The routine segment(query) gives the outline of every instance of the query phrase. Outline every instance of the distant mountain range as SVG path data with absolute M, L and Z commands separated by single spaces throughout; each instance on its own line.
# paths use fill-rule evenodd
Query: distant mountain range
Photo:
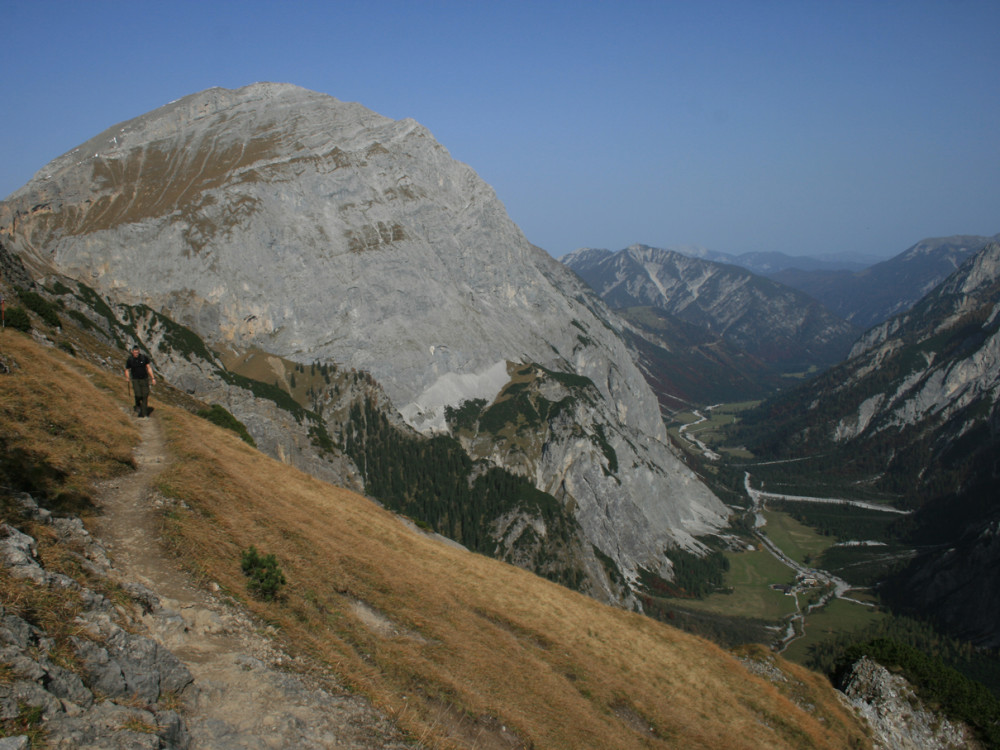
M 772 375 L 828 367 L 846 354 L 854 336 L 913 305 L 991 239 L 972 235 L 924 240 L 893 258 L 860 270 L 850 270 L 850 265 L 803 256 L 793 257 L 778 253 L 748 253 L 736 256 L 688 246 L 667 250 L 637 244 L 619 252 L 584 247 L 561 258 L 633 326 L 630 336 L 640 362 L 666 410 L 691 401 L 703 403 L 759 397 L 788 382 Z
M 672 246 L 664 249 L 699 259 L 740 266 L 759 275 L 769 276 L 787 269 L 798 269 L 806 271 L 860 271 L 878 262 L 878 258 L 846 254 L 835 256 L 831 255 L 815 256 L 791 256 L 784 253 L 772 251 L 758 251 L 741 253 L 736 255 L 712 250 L 698 246 L 684 245 L 686 246 Z
M 749 252 L 736 255 L 714 251 L 700 246 L 679 246 L 666 249 L 689 257 L 737 266 L 804 292 L 860 330 L 865 330 L 910 307 L 954 271 L 971 255 L 991 241 L 1000 239 L 1000 234 L 994 236 L 962 235 L 925 239 L 889 259 L 862 258 L 858 256 L 791 256 L 778 252 Z M 575 253 L 595 252 L 585 248 Z
M 690 257 L 677 252 L 640 245 L 634 245 L 615 253 L 606 250 L 582 249 L 563 257 L 562 261 L 592 287 L 608 305 L 620 311 L 642 308 L 652 308 L 721 339 L 779 373 L 801 372 L 835 363 L 846 354 L 858 331 L 805 294 L 739 267 Z
M 770 278 L 805 292 L 860 329 L 864 330 L 908 309 L 940 283 L 972 255 L 992 240 L 1000 239 L 1000 235 L 993 237 L 962 235 L 940 238 L 926 239 L 894 257 L 861 270 L 831 270 L 793 266 L 768 272 Z

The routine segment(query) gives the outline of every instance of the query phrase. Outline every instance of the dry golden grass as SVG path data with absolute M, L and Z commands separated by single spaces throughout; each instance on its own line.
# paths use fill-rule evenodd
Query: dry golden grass
M 608 607 L 524 571 L 431 539 L 355 493 L 331 486 L 260 454 L 232 435 L 180 409 L 162 405 L 155 413 L 166 433 L 173 460 L 158 480 L 164 494 L 183 500 L 165 521 L 170 543 L 191 569 L 218 583 L 274 627 L 289 648 L 326 666 L 396 719 L 400 725 L 429 747 L 638 748 L 867 747 L 864 731 L 822 678 L 777 660 L 796 680 L 798 695 L 785 695 L 769 682 L 749 673 L 733 656 L 714 645 L 637 614 Z M 47 389 L 74 379 L 90 396 L 72 395 L 78 425 L 60 430 L 89 441 L 109 420 L 133 441 L 127 419 L 116 421 L 126 399 L 116 401 L 101 377 L 54 351 L 41 370 L 57 375 Z M 239 554 L 251 545 L 276 557 L 289 582 L 280 601 L 268 603 L 247 598 Z M 74 455 L 68 442 L 58 455 Z M 25 337 L 23 346 L 42 351 Z
M 861 729 L 837 701 L 831 688 L 814 675 L 809 702 L 818 707 L 815 715 L 804 712 L 769 683 L 751 676 L 733 657 L 711 644 L 636 614 L 610 608 L 516 568 L 428 539 L 358 495 L 333 487 L 261 456 L 235 438 L 173 409 L 162 417 L 176 460 L 162 478 L 163 490 L 186 501 L 191 510 L 173 518 L 174 537 L 187 558 L 232 593 L 245 591 L 239 566 L 240 551 L 252 545 L 276 556 L 290 583 L 283 603 L 247 602 L 291 643 L 327 663 L 419 737 L 436 747 L 471 747 L 477 734 L 499 722 L 514 731 L 526 746 L 558 748 L 668 747 L 678 744 L 701 747 L 847 747 L 866 744 Z M 384 618 L 378 626 L 359 614 L 358 601 Z
M 0 336 L 0 356 L 11 372 L 0 375 L 0 519 L 25 531 L 37 541 L 37 556 L 48 571 L 65 574 L 115 599 L 122 594 L 110 581 L 93 579 L 80 563 L 82 549 L 71 549 L 50 526 L 26 520 L 5 489 L 29 491 L 45 506 L 85 514 L 91 512 L 95 482 L 134 470 L 132 451 L 140 436 L 124 413 L 125 382 L 116 380 L 105 371 L 72 358 L 60 351 L 37 345 L 29 336 L 7 329 Z M 29 581 L 0 574 L 0 601 L 9 612 L 24 617 L 45 630 L 56 643 L 48 655 L 67 668 L 76 669 L 74 652 L 69 643 L 70 636 L 89 637 L 75 617 L 82 608 L 78 594 L 70 590 L 40 588 Z
M 135 469 L 132 451 L 139 438 L 138 432 L 130 422 L 122 407 L 128 395 L 125 381 L 60 351 L 38 345 L 27 335 L 8 329 L 0 335 L 0 354 L 9 362 L 10 374 L 0 375 L 0 445 L 5 453 L 0 458 L 0 479 L 4 476 L 19 489 L 27 489 L 40 494 L 51 504 L 87 505 L 94 482 Z

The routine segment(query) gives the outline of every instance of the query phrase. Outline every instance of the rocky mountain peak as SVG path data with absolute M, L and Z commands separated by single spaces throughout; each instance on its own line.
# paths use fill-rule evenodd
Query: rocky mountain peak
M 302 363 L 327 362 L 370 373 L 411 426 L 426 434 L 447 431 L 446 410 L 473 399 L 494 400 L 519 364 L 531 363 L 586 379 L 598 395 L 588 417 L 602 431 L 599 442 L 568 440 L 546 446 L 531 481 L 577 508 L 590 543 L 607 552 L 629 577 L 641 566 L 670 576 L 666 550 L 677 545 L 698 549 L 693 537 L 722 526 L 728 511 L 669 448 L 656 399 L 620 337 L 622 323 L 567 268 L 527 241 L 489 187 L 413 120 L 390 120 L 361 106 L 285 84 L 255 84 L 238 90 L 212 89 L 176 101 L 107 130 L 43 168 L 31 182 L 0 205 L 0 238 L 38 274 L 52 271 L 80 280 L 123 305 L 144 305 L 191 329 L 219 349 L 259 350 Z

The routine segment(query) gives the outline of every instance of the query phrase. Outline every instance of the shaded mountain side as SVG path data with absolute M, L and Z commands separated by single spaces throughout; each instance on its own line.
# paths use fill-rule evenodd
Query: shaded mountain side
M 806 293 L 861 330 L 865 330 L 909 308 L 990 241 L 990 237 L 965 235 L 926 239 L 892 258 L 858 271 L 788 268 L 768 274 L 770 278 Z
M 811 458 L 802 468 L 865 487 L 898 505 L 918 510 L 897 532 L 923 551 L 907 570 L 896 576 L 888 590 L 896 602 L 936 616 L 955 631 L 986 645 L 1000 645 L 1000 628 L 992 604 L 997 558 L 996 532 L 1000 511 L 996 491 L 1000 477 L 1000 430 L 1000 245 L 991 242 L 909 311 L 870 330 L 857 342 L 848 360 L 804 385 L 765 404 L 745 419 L 742 437 L 758 457 Z
M 694 405 L 757 399 L 767 396 L 787 382 L 763 362 L 722 338 L 655 307 L 622 308 L 617 312 L 634 326 L 627 339 L 637 354 L 637 360 L 647 380 L 660 400 L 661 409 L 666 416 Z
M 723 338 L 780 373 L 801 372 L 833 364 L 845 356 L 858 331 L 803 293 L 738 267 L 693 258 L 676 253 L 636 244 L 616 253 L 586 249 L 563 256 L 562 262 L 577 273 L 613 308 L 655 307 Z
M 997 507 L 996 492 L 1000 470 L 995 461 L 985 483 L 970 488 L 962 496 L 932 501 L 916 515 L 911 540 L 928 545 L 907 567 L 893 576 L 880 587 L 885 600 L 899 611 L 922 616 L 929 616 L 945 630 L 971 642 L 991 648 L 1000 647 L 997 624 L 1000 619 L 1000 603 L 992 593 L 1000 589 L 1000 511 Z M 993 455 L 997 455 L 998 446 L 995 440 L 992 445 Z
M 34 287 L 33 279 L 17 255 L 13 254 L 5 247 L 4 243 L 0 241 L 0 281 L 10 288 L 30 289 Z
M 742 662 L 711 644 L 634 613 L 608 607 L 518 569 L 433 539 L 358 494 L 333 486 L 265 456 L 230 433 L 169 403 L 190 398 L 161 382 L 156 393 L 154 418 L 162 429 L 170 459 L 156 479 L 157 499 L 140 507 L 159 516 L 164 542 L 197 581 L 271 627 L 260 629 L 292 657 L 284 666 L 318 679 L 329 678 L 366 697 L 423 747 L 558 747 L 818 747 L 869 746 L 865 731 L 821 677 L 778 659 L 768 658 L 769 680 L 750 667 L 761 658 L 748 654 Z M 39 326 L 37 339 L 13 330 L 4 332 L 0 407 L 5 424 L 17 413 L 17 428 L 2 449 L 32 458 L 21 470 L 40 479 L 31 467 L 60 466 L 31 488 L 47 511 L 63 518 L 67 510 L 59 499 L 78 492 L 86 512 L 96 478 L 131 476 L 130 451 L 137 438 L 118 366 L 99 348 L 66 352 L 64 333 Z M 49 625 L 53 597 L 74 597 L 65 574 L 62 585 L 36 592 L 29 581 L 0 588 L 3 607 L 37 629 Z M 273 557 L 289 581 L 279 598 L 252 597 L 239 559 L 252 546 Z M 95 580 L 76 550 L 62 550 L 59 533 L 42 533 L 45 560 L 86 581 Z M 84 672 L 64 631 L 57 632 L 61 663 L 68 673 Z M 37 533 L 4 502 L 4 536 L 14 523 Z M 139 607 L 125 594 L 118 594 L 119 607 Z M 309 724 L 308 709 L 297 703 L 296 717 Z M 48 597 L 47 608 L 30 605 L 40 593 Z

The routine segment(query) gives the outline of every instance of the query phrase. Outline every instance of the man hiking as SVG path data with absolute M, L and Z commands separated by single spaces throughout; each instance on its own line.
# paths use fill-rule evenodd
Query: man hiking
M 150 383 L 155 384 L 156 380 L 148 357 L 141 353 L 138 345 L 134 345 L 125 365 L 125 373 L 126 381 L 130 380 L 135 401 L 135 411 L 140 418 L 145 418 L 148 414 L 148 398 L 150 390 Z

